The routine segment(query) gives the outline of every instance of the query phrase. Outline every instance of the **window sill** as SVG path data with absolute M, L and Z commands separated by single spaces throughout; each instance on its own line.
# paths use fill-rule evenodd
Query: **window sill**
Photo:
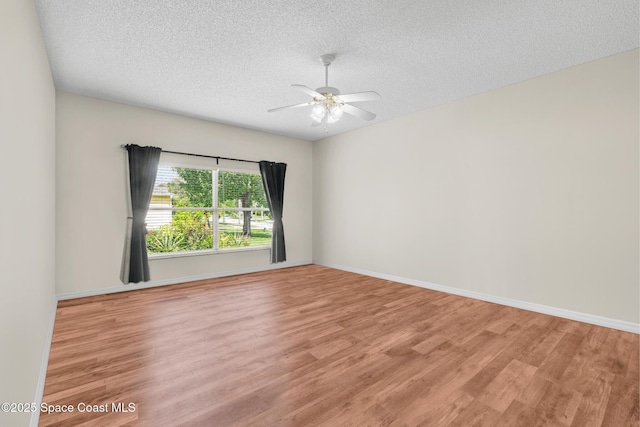
M 216 250 L 207 250 L 189 251 L 172 253 L 150 254 L 147 259 L 150 261 L 173 258 L 190 257 L 197 256 L 214 255 L 230 253 L 246 252 L 266 250 L 270 250 L 272 248 L 269 246 L 255 246 L 249 247 L 232 248 Z

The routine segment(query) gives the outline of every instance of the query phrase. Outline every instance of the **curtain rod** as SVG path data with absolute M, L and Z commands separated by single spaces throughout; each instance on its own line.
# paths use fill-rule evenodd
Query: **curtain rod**
M 199 157 L 216 159 L 216 163 L 217 165 L 219 160 L 226 160 L 242 162 L 253 163 L 259 164 L 259 161 L 255 161 L 242 159 L 233 158 L 218 156 L 214 156 L 198 154 L 190 153 L 178 152 L 174 151 L 162 150 L 163 153 L 168 153 L 182 155 Z M 126 149 L 127 145 L 122 144 L 121 147 Z

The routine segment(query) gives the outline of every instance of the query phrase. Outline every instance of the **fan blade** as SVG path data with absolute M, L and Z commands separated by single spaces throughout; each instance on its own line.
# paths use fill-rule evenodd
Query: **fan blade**
M 381 98 L 377 92 L 373 91 L 368 91 L 366 92 L 362 92 L 338 95 L 339 99 L 345 102 L 358 102 L 378 100 Z
M 306 86 L 297 84 L 293 84 L 292 86 L 298 88 L 309 95 L 315 98 L 317 98 L 324 99 L 325 97 L 321 94 L 310 88 Z
M 358 107 L 353 106 L 349 104 L 343 104 L 341 108 L 346 113 L 368 121 L 375 119 L 376 114 L 370 112 L 362 109 Z
M 304 103 L 286 106 L 276 108 L 268 110 L 268 112 L 273 112 L 285 109 L 295 108 L 309 106 L 316 104 L 315 100 L 310 102 Z

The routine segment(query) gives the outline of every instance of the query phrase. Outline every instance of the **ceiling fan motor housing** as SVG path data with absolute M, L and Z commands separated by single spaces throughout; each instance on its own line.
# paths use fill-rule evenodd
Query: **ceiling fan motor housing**
M 320 87 L 316 89 L 316 92 L 326 96 L 329 94 L 335 95 L 339 95 L 340 93 L 339 89 L 332 87 L 324 86 L 326 87 Z

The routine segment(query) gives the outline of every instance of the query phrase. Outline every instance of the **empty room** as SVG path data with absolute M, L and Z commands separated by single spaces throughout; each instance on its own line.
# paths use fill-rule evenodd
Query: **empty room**
M 639 426 L 640 274 L 639 26 L 638 1 L 499 1 L 299 2 L 126 0 L 3 0 L 0 4 L 0 135 L 3 185 L 0 248 L 0 426 Z

